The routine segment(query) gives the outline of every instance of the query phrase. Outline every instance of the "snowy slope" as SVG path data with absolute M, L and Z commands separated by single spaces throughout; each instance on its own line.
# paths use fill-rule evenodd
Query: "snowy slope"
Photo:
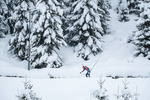
M 0 69 L 0 75 L 4 76 L 8 76 L 8 75 L 28 77 L 35 78 L 48 78 L 50 73 L 52 76 L 57 77 L 69 77 L 67 78 L 76 77 L 83 77 L 85 76 L 78 73 L 83 69 L 81 68 L 82 64 L 86 65 L 91 68 L 92 68 L 96 61 L 98 60 L 98 62 L 94 68 L 93 69 L 91 75 L 91 77 L 97 77 L 102 74 L 105 76 L 114 76 L 118 75 L 122 76 L 127 75 L 141 77 L 150 77 L 150 61 L 142 57 L 135 57 L 133 56 L 134 50 L 135 49 L 134 45 L 130 44 L 127 43 L 128 37 L 133 33 L 131 32 L 136 30 L 136 23 L 135 19 L 137 19 L 137 16 L 133 15 L 129 15 L 130 21 L 128 22 L 119 22 L 117 19 L 118 16 L 115 11 L 116 5 L 117 7 L 118 0 L 116 0 L 112 2 L 112 9 L 110 10 L 110 14 L 111 18 L 109 23 L 111 31 L 111 34 L 104 36 L 103 50 L 104 51 L 96 56 L 91 57 L 89 61 L 85 61 L 79 57 L 73 52 L 73 48 L 68 47 L 64 47 L 58 52 L 62 55 L 64 64 L 61 68 L 57 69 L 49 68 L 39 69 L 41 70 L 35 69 L 30 70 L 32 71 L 27 71 L 27 61 L 20 61 L 15 57 L 13 57 L 7 52 L 8 48 L 8 42 L 11 37 L 9 35 L 4 38 L 0 39 Z

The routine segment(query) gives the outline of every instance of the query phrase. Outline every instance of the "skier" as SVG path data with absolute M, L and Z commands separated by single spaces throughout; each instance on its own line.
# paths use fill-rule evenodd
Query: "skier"
M 90 77 L 91 70 L 86 66 L 82 66 L 83 70 L 83 71 L 80 72 L 80 74 L 86 70 L 87 70 L 86 77 Z

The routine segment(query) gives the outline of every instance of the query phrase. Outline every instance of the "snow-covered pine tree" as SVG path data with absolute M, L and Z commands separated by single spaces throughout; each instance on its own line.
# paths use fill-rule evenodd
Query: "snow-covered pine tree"
M 109 33 L 109 27 L 107 26 L 109 26 L 107 22 L 107 20 L 108 22 L 110 18 L 110 14 L 108 10 L 109 9 L 111 8 L 111 4 L 110 0 L 98 0 L 98 4 L 99 8 L 101 8 L 100 12 L 99 13 L 103 15 L 101 16 L 100 17 L 101 25 L 103 29 L 104 33 L 105 34 Z
M 7 34 L 13 34 L 14 27 L 15 23 L 15 20 L 12 19 L 13 15 L 13 13 L 15 6 L 18 2 L 18 0 L 1 0 L 0 3 L 0 9 L 1 7 L 0 12 L 0 32 L 1 36 L 0 37 L 2 37 L 6 35 Z
M 0 38 L 4 37 L 7 33 L 8 28 L 7 25 L 8 25 L 7 22 L 7 16 L 6 16 L 8 12 L 8 9 L 6 4 L 4 0 L 0 0 Z
M 61 27 L 62 23 L 61 19 L 63 12 L 61 8 L 60 10 L 59 4 L 60 3 L 56 1 L 58 0 L 38 0 L 36 7 L 37 11 L 35 15 L 33 16 L 34 24 L 33 30 L 32 33 L 32 43 L 33 47 L 31 53 L 32 56 L 31 61 L 32 67 L 37 68 L 42 68 L 47 67 L 58 68 L 62 66 L 62 61 L 61 57 L 58 53 L 57 51 L 60 47 L 61 46 L 66 45 L 66 44 L 63 38 L 62 28 Z
M 129 11 L 127 5 L 127 1 L 125 0 L 120 0 L 119 3 L 118 7 L 117 8 L 117 13 L 119 14 L 118 18 L 119 16 L 118 20 L 122 22 L 124 21 L 125 22 L 129 21 L 129 16 L 128 18 Z
M 112 8 L 111 4 L 111 0 L 103 0 L 105 4 L 106 8 L 111 9 Z M 102 0 L 100 0 L 100 1 L 101 1 Z
M 140 13 L 144 12 L 144 10 L 147 10 L 145 9 L 150 8 L 149 4 L 150 6 L 150 0 L 140 0 L 139 2 L 141 3 L 137 6 L 140 8 Z
M 64 0 L 63 1 L 63 5 L 64 3 L 63 8 L 63 17 L 62 21 L 63 25 L 62 24 L 63 33 L 64 35 L 68 33 L 68 30 L 66 30 L 69 24 L 69 22 L 67 18 L 67 17 L 70 13 L 71 1 L 71 0 L 70 1 Z M 67 40 L 68 39 L 64 40 L 67 41 Z
M 140 6 L 140 0 L 127 0 L 127 5 L 129 6 L 127 6 L 129 10 L 129 14 L 133 14 L 132 13 L 139 15 L 140 13 L 140 9 L 139 4 Z
M 130 38 L 129 41 L 130 42 L 136 45 L 137 48 L 135 54 L 138 55 L 136 56 L 141 55 L 148 58 L 150 61 L 150 9 L 149 7 L 145 9 L 140 15 L 140 17 L 137 22 L 137 29 L 139 30 L 134 33 L 133 34 Z
M 22 60 L 26 60 L 28 58 L 28 54 L 27 50 L 28 52 L 29 32 L 29 7 L 31 10 L 31 6 L 33 9 L 34 5 L 34 0 L 19 0 L 16 5 L 14 14 L 11 16 L 13 16 L 13 20 L 15 20 L 14 33 L 12 34 L 16 35 L 11 39 L 9 45 L 10 43 L 10 51 L 12 51 L 12 53 L 13 53 Z
M 23 91 L 22 89 L 20 94 L 19 92 L 17 96 L 18 100 L 43 100 L 41 98 L 37 97 L 36 93 L 34 93 L 34 91 L 32 89 L 33 85 L 30 84 L 30 81 L 24 80 L 26 81 L 22 83 L 24 83 L 24 89 Z
M 15 7 L 19 4 L 20 0 L 5 0 L 6 4 L 8 8 L 7 18 L 8 30 L 8 34 L 13 34 L 14 32 L 14 27 L 16 22 L 14 18 L 13 20 L 14 17 L 13 14 L 15 11 Z
M 100 13 L 102 10 L 98 5 L 98 0 L 76 0 L 78 1 L 74 1 L 71 8 L 71 12 L 70 16 L 68 16 L 70 23 L 69 28 L 68 26 L 69 33 L 65 35 L 69 41 L 68 40 L 68 44 L 75 47 L 75 52 L 77 52 L 79 57 L 80 55 L 84 60 L 88 60 L 90 55 L 92 54 L 95 55 L 100 52 L 102 51 L 102 45 L 101 47 L 102 41 L 102 35 L 105 34 L 101 22 L 101 16 L 104 16 Z
M 70 31 L 66 28 L 68 28 L 70 23 L 72 22 L 71 19 L 70 20 L 68 16 L 70 16 L 72 12 L 72 10 L 71 12 L 73 2 L 75 2 L 75 0 L 63 0 L 64 2 L 64 6 L 65 4 L 63 11 L 64 11 L 63 14 L 63 18 L 62 23 L 63 21 L 62 29 L 63 27 L 63 33 L 65 37 L 64 37 L 66 42 L 70 45 L 72 45 L 72 41 L 70 44 L 70 39 L 67 35 L 69 32 Z

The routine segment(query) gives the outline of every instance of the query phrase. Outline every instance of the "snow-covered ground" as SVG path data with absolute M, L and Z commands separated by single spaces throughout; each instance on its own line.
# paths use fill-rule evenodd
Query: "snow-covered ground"
M 42 100 L 96 100 L 92 95 L 93 92 L 99 88 L 98 83 L 99 78 L 63 78 L 59 79 L 27 79 L 30 80 L 32 85 L 33 85 L 33 90 L 37 95 L 37 96 L 42 98 Z M 26 79 L 18 78 L 0 78 L 0 100 L 17 100 L 16 95 L 20 94 L 21 90 L 23 90 L 24 89 L 23 82 Z M 132 79 L 128 79 L 129 84 L 128 87 L 132 95 L 133 95 L 136 93 L 136 86 L 137 88 L 137 92 L 139 95 L 138 100 L 150 100 L 150 95 L 149 97 L 150 90 L 149 86 L 150 82 L 150 79 L 142 78 L 136 78 Z M 119 87 L 119 93 L 120 95 L 123 88 L 123 83 L 121 82 L 125 79 L 115 79 L 107 78 L 105 79 L 104 88 L 108 91 L 106 92 L 109 96 L 109 100 L 117 100 L 115 96 L 114 95 L 118 93 L 118 85 Z M 133 96 L 133 98 L 129 100 L 135 100 Z M 123 100 L 121 98 L 119 100 Z
M 63 47 L 59 52 L 62 56 L 64 65 L 60 68 L 55 69 L 51 68 L 33 69 L 30 71 L 27 70 L 27 61 L 20 61 L 15 57 L 14 57 L 9 53 L 7 52 L 8 48 L 8 42 L 11 37 L 10 34 L 4 38 L 0 39 L 0 77 L 0 93 L 0 100 L 16 100 L 17 90 L 23 89 L 23 85 L 22 81 L 26 78 L 8 78 L 4 76 L 18 76 L 27 77 L 31 82 L 34 86 L 33 88 L 39 97 L 41 96 L 43 100 L 93 100 L 90 95 L 94 90 L 98 89 L 97 79 L 100 75 L 107 76 L 127 76 L 146 77 L 150 77 L 150 61 L 145 58 L 141 57 L 133 57 L 135 46 L 127 43 L 128 37 L 133 33 L 131 32 L 136 30 L 136 22 L 135 20 L 137 17 L 133 15 L 129 15 L 130 21 L 128 22 L 122 23 L 117 20 L 118 15 L 116 14 L 115 9 L 117 0 L 112 2 L 113 7 L 114 8 L 110 10 L 111 18 L 110 24 L 111 34 L 104 36 L 103 52 L 97 55 L 90 58 L 87 62 L 82 59 L 77 57 L 77 55 L 73 52 L 73 48 L 67 47 Z M 150 100 L 150 95 L 149 97 L 150 89 L 149 85 L 150 83 L 150 78 L 129 78 L 129 83 L 130 81 L 129 87 L 134 94 L 136 86 L 138 86 L 138 91 L 140 95 L 138 100 Z M 115 100 L 114 94 L 117 92 L 118 85 L 120 85 L 120 89 L 123 88 L 122 82 L 123 78 L 115 80 L 110 78 L 106 78 L 105 87 L 108 90 L 111 100 Z M 86 65 L 91 68 L 93 67 L 96 61 L 98 61 L 91 73 L 91 78 L 87 78 L 82 74 L 79 73 L 82 71 L 82 64 Z M 56 77 L 56 79 L 49 79 L 50 75 Z

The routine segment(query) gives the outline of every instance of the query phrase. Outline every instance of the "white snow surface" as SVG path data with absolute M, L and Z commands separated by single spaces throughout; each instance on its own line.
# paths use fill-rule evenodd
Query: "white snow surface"
M 9 47 L 8 42 L 12 36 L 8 35 L 4 38 L 0 39 L 0 96 L 0 100 L 17 100 L 16 95 L 18 94 L 17 90 L 21 90 L 24 88 L 22 81 L 26 80 L 23 78 L 8 78 L 4 76 L 21 76 L 27 78 L 31 81 L 33 85 L 33 89 L 37 94 L 38 97 L 42 97 L 42 100 L 95 100 L 91 97 L 91 93 L 97 89 L 98 89 L 98 85 L 97 81 L 99 76 L 102 75 L 105 77 L 108 76 L 129 76 L 144 77 L 142 78 L 130 78 L 129 81 L 130 82 L 129 86 L 131 93 L 135 92 L 136 85 L 138 87 L 138 91 L 140 95 L 138 100 L 150 100 L 150 95 L 149 97 L 150 89 L 149 85 L 150 83 L 150 62 L 148 59 L 141 57 L 134 57 L 134 53 L 135 49 L 134 45 L 126 43 L 132 32 L 136 30 L 136 21 L 137 17 L 133 15 L 129 15 L 130 21 L 122 23 L 117 20 L 117 15 L 115 11 L 116 5 L 117 7 L 118 0 L 113 0 L 112 4 L 113 8 L 110 10 L 111 18 L 110 25 L 111 33 L 103 37 L 104 43 L 102 44 L 103 52 L 97 55 L 92 57 L 87 61 L 85 61 L 76 55 L 71 47 L 62 47 L 59 52 L 63 58 L 63 65 L 61 68 L 57 68 L 53 69 L 54 68 L 33 69 L 30 71 L 27 70 L 28 66 L 27 61 L 20 61 L 17 57 L 13 56 L 7 51 Z M 110 78 L 106 78 L 105 87 L 108 90 L 111 100 L 116 100 L 114 94 L 117 93 L 117 88 L 120 84 L 120 89 L 123 88 L 122 81 L 123 79 L 114 80 Z M 91 78 L 85 78 L 85 73 L 81 74 L 80 73 L 82 70 L 82 63 L 90 68 L 94 67 L 95 62 L 96 64 L 91 73 Z M 51 75 L 57 78 L 55 79 L 48 79 Z
M 34 91 L 39 98 L 42 98 L 42 100 L 98 100 L 94 98 L 93 99 L 92 93 L 99 88 L 98 83 L 99 78 L 62 78 L 60 79 L 28 79 L 33 86 L 32 90 Z M 24 89 L 23 82 L 26 80 L 22 78 L 7 78 L 1 77 L 0 80 L 0 100 L 17 100 L 16 95 L 20 94 L 21 90 Z M 150 79 L 148 78 L 139 78 L 135 79 L 128 79 L 129 84 L 128 87 L 129 88 L 132 95 L 135 93 L 136 93 L 136 86 L 138 87 L 137 92 L 139 95 L 138 100 L 150 100 L 150 99 L 149 95 L 150 91 L 149 87 L 148 87 L 150 83 Z M 118 85 L 119 87 L 119 94 L 123 93 L 121 91 L 124 87 L 122 81 L 125 79 L 117 79 L 117 80 L 109 78 L 106 78 L 103 86 L 107 91 L 108 96 L 109 94 L 109 100 L 118 100 L 115 96 L 114 95 L 118 93 Z M 130 100 L 134 100 L 134 96 L 133 98 Z M 123 100 L 124 99 L 119 99 L 119 100 Z

